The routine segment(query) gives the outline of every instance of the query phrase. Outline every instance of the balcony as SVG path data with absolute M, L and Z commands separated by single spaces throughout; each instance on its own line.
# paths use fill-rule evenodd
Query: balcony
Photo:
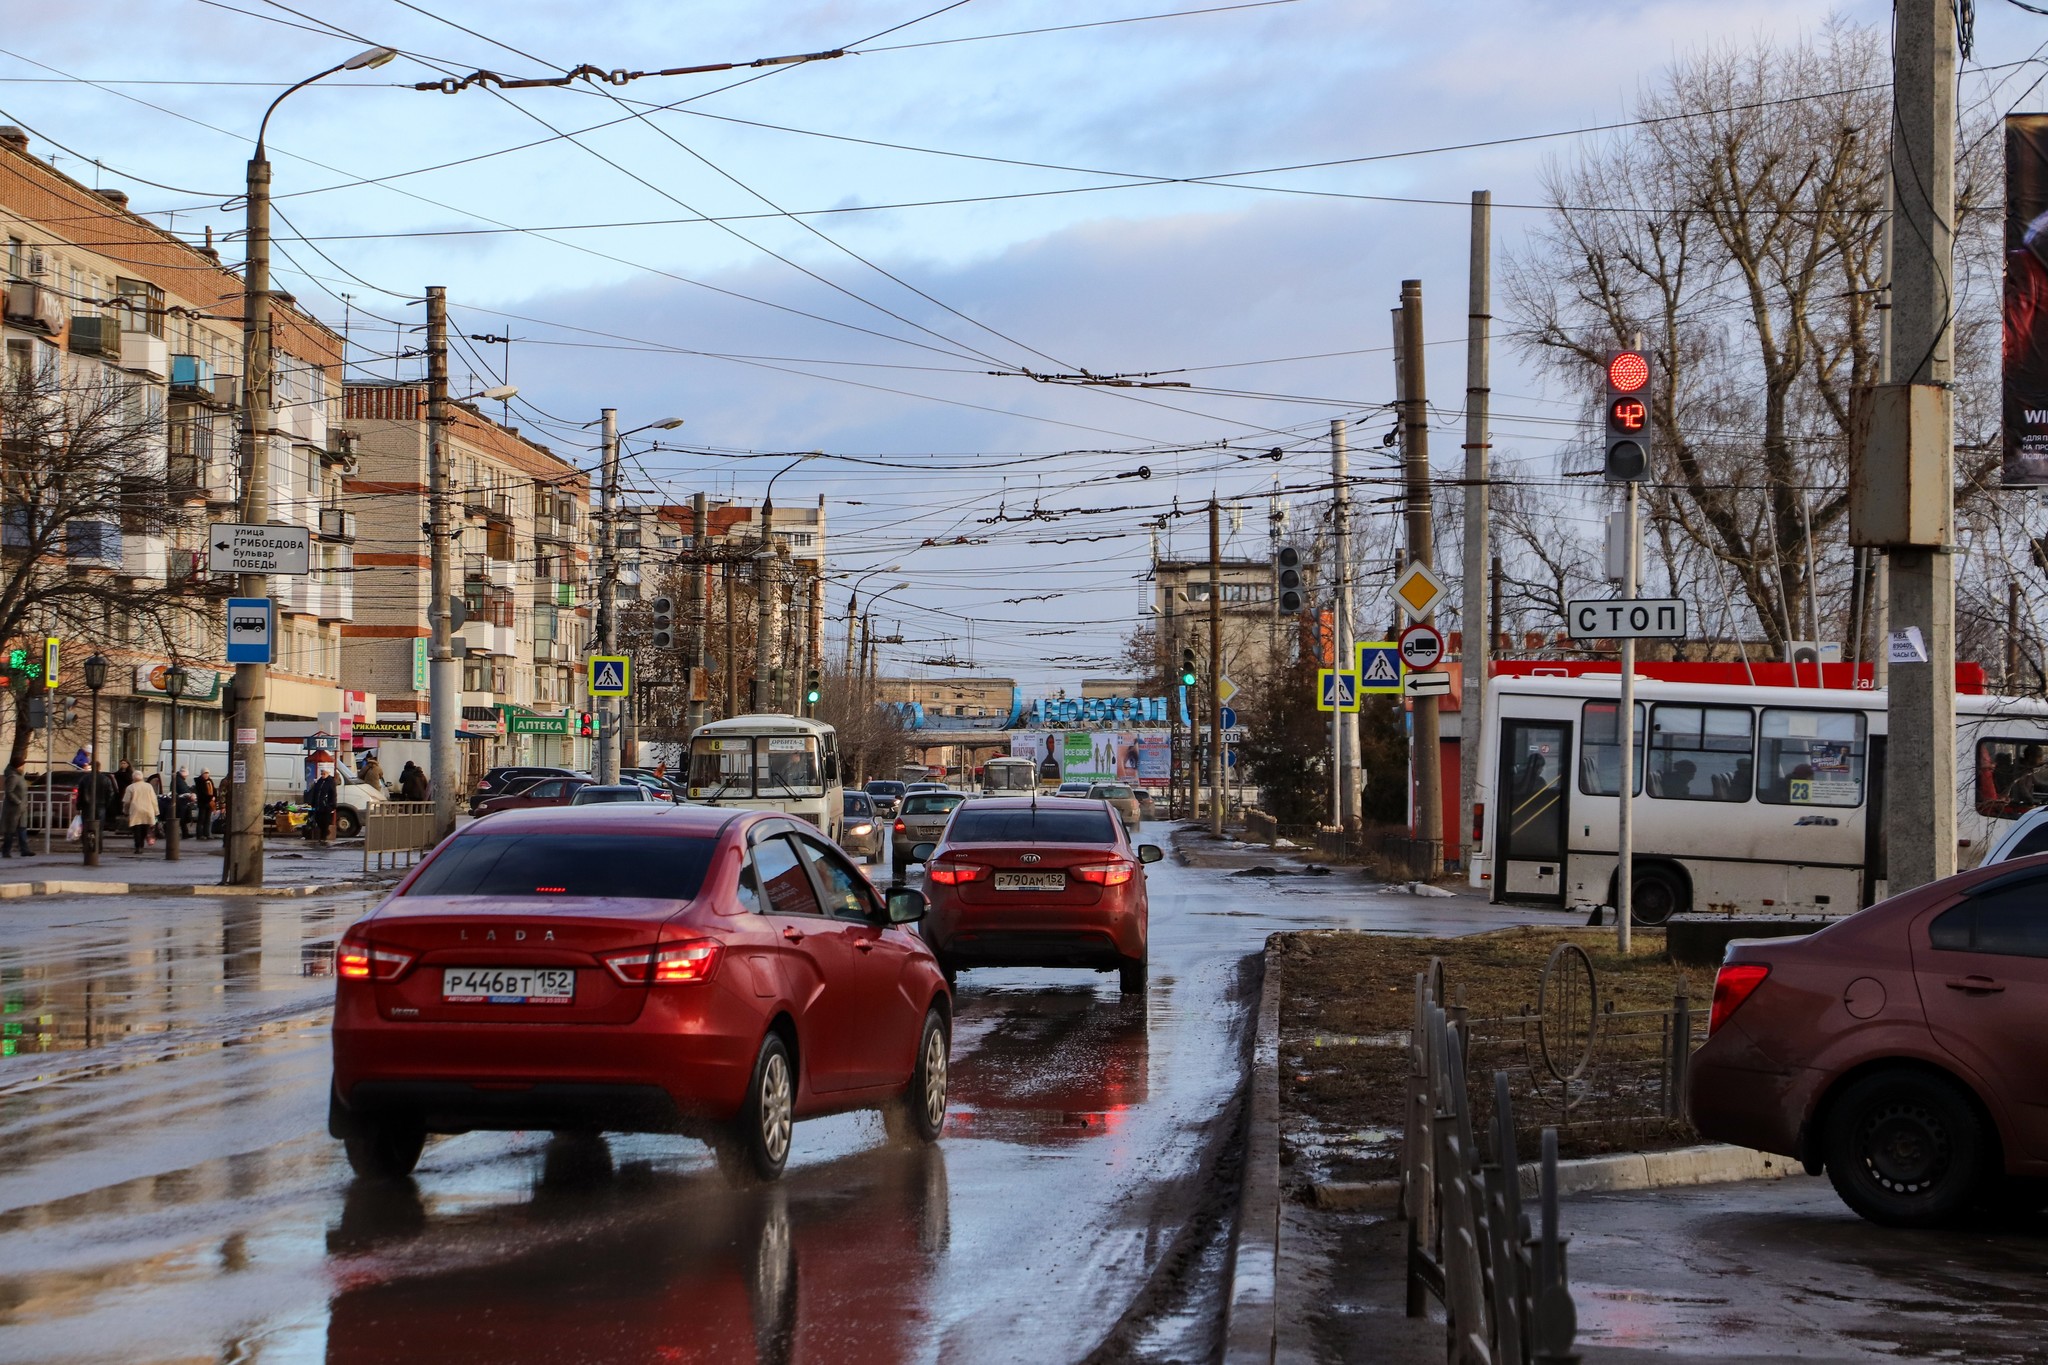
M 165 581 L 169 574 L 169 555 L 166 542 L 162 536 L 145 534 L 129 534 L 120 539 L 121 571 L 124 577 L 159 582 Z
M 67 318 L 64 303 L 51 288 L 28 281 L 13 281 L 6 286 L 4 298 L 4 313 L 6 322 L 26 328 L 37 328 L 53 337 L 63 331 Z
M 319 616 L 324 614 L 327 599 L 324 586 L 311 575 L 275 575 L 270 578 L 272 596 L 278 611 Z
M 76 354 L 96 355 L 118 361 L 122 353 L 122 328 L 117 318 L 93 314 L 73 316 L 70 321 L 69 349 Z
M 215 374 L 211 381 L 211 403 L 217 408 L 225 410 L 234 410 L 240 406 L 241 380 L 239 375 L 229 374 Z
M 144 331 L 123 331 L 120 341 L 119 357 L 122 368 L 133 373 L 145 374 L 160 380 L 168 378 L 170 370 L 170 359 L 166 340 Z
M 352 543 L 357 539 L 357 520 L 354 513 L 341 508 L 327 507 L 319 510 L 319 534 L 325 540 Z
M 485 573 L 486 580 L 491 587 L 508 590 L 516 588 L 518 577 L 518 565 L 516 561 L 509 559 L 490 558 L 485 561 L 486 568 Z
M 179 354 L 171 356 L 171 370 L 169 378 L 170 396 L 173 401 L 211 402 L 213 398 L 213 387 L 216 376 L 210 362 L 195 355 Z
M 322 600 L 317 609 L 318 618 L 325 622 L 339 621 L 344 622 L 353 620 L 353 577 L 342 573 L 329 576 L 329 581 L 323 584 Z
M 71 521 L 65 527 L 66 560 L 74 567 L 98 567 L 118 570 L 123 565 L 122 534 L 117 524 L 95 521 Z
M 467 653 L 511 657 L 516 651 L 516 633 L 512 626 L 496 626 L 486 620 L 472 619 L 464 623 L 459 633 L 460 644 Z
M 491 519 L 510 524 L 514 519 L 514 498 L 509 494 L 498 493 L 490 496 L 487 514 Z

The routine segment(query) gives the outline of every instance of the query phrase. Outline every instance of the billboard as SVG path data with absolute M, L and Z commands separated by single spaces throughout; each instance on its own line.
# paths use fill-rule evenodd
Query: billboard
M 2003 321 L 2003 482 L 2010 486 L 2048 486 L 2048 114 L 2009 115 L 2005 120 L 2007 187 Z
M 1166 782 L 1169 763 L 1167 731 L 1062 730 L 1023 730 L 1011 732 L 1011 755 L 1036 761 L 1041 782 Z

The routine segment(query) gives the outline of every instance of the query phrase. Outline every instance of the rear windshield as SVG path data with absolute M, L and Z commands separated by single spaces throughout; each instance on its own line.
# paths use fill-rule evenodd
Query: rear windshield
M 644 804 L 643 793 L 637 789 L 619 789 L 585 788 L 576 793 L 575 804 L 590 804 L 624 802 Z
M 474 834 L 458 838 L 433 858 L 405 893 L 410 896 L 509 896 L 558 895 L 644 899 L 692 899 L 700 892 L 716 840 L 665 835 L 532 833 L 513 835 Z
M 913 794 L 905 798 L 901 811 L 904 816 L 948 813 L 965 801 L 965 794 L 949 793 L 933 793 L 929 794 Z
M 1114 800 L 1131 799 L 1132 793 L 1130 788 L 1123 786 L 1100 785 L 1091 789 L 1089 794 L 1094 797 Z
M 882 796 L 901 796 L 904 791 L 904 783 L 895 781 L 873 781 L 866 784 L 866 791 L 873 795 Z
M 1110 844 L 1116 839 L 1107 810 L 1060 808 L 1042 805 L 1035 808 L 997 809 L 970 807 L 955 816 L 946 835 L 950 843 L 1001 843 L 1020 842 Z

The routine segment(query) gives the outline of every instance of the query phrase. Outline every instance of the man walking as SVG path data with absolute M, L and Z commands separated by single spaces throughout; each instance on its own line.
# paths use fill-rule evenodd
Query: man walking
M 5 772 L 4 784 L 0 784 L 0 857 L 12 856 L 15 845 L 19 844 L 21 856 L 28 857 L 31 853 L 26 826 L 30 795 L 21 760 L 9 764 Z
M 331 844 L 333 827 L 338 803 L 338 783 L 332 769 L 323 764 L 320 773 L 306 793 L 312 812 L 311 821 L 313 838 L 325 846 Z
M 137 855 L 144 853 L 151 829 L 158 817 L 159 805 L 155 791 L 148 782 L 138 780 L 130 782 L 122 793 L 122 811 L 132 837 L 134 851 Z
M 215 799 L 215 788 L 209 769 L 203 768 L 194 786 L 194 812 L 196 827 L 196 839 L 207 839 L 212 831 L 212 816 Z

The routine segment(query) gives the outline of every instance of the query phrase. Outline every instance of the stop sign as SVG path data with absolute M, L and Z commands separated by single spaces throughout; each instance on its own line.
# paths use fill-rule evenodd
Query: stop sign
M 1432 626 L 1418 623 L 1407 628 L 1399 638 L 1399 646 L 1404 665 L 1410 671 L 1425 671 L 1435 668 L 1444 656 L 1444 641 L 1441 633 Z

